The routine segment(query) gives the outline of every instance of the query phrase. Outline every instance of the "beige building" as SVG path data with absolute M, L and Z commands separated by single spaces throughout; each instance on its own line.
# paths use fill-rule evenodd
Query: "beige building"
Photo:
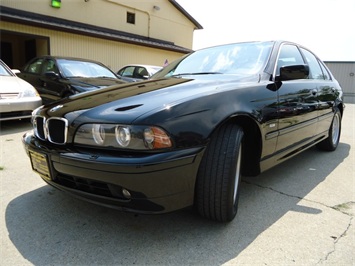
M 143 1 L 129 0 L 29 0 L 0 0 L 0 7 L 1 22 L 0 26 L 1 34 L 1 59 L 13 68 L 19 68 L 32 58 L 46 54 L 86 58 L 96 60 L 105 64 L 115 71 L 124 65 L 133 63 L 142 64 L 163 65 L 166 60 L 170 62 L 191 51 L 193 39 L 193 32 L 197 29 L 202 29 L 201 25 L 174 0 L 147 0 Z M 52 7 L 59 3 L 60 7 Z

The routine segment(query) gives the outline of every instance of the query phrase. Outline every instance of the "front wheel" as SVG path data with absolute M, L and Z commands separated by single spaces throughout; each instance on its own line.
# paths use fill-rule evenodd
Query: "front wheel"
M 223 222 L 228 222 L 234 219 L 236 215 L 238 207 L 239 191 L 241 176 L 242 142 L 244 133 L 240 126 L 233 124 L 227 124 L 219 129 L 212 137 L 203 157 L 200 166 L 197 178 L 195 203 L 198 211 L 201 215 L 212 220 Z
M 322 150 L 329 151 L 334 151 L 337 147 L 340 139 L 341 129 L 341 114 L 340 110 L 336 107 L 334 116 L 329 131 L 328 138 L 317 144 L 317 147 Z

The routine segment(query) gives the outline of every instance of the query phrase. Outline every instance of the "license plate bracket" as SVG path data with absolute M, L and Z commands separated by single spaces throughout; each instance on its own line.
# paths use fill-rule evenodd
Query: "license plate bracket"
M 50 168 L 49 167 L 47 156 L 48 155 L 40 153 L 33 151 L 29 151 L 30 159 L 32 167 L 33 170 L 39 174 L 44 178 L 48 180 L 51 180 Z

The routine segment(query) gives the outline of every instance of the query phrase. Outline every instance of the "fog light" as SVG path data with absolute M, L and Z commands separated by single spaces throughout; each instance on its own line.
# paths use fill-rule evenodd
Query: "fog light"
M 131 195 L 129 191 L 128 190 L 123 188 L 122 191 L 123 196 L 128 199 L 131 199 Z

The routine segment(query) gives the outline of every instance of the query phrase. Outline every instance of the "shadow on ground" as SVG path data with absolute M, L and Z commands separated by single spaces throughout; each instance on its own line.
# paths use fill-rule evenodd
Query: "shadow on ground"
M 332 153 L 320 152 L 316 149 L 311 149 L 255 178 L 245 178 L 242 184 L 238 216 L 233 222 L 226 224 L 215 223 L 201 218 L 190 209 L 169 214 L 152 216 L 146 215 L 137 216 L 112 210 L 75 199 L 46 185 L 12 200 L 6 210 L 6 224 L 10 239 L 23 257 L 35 265 L 77 264 L 86 265 L 145 264 L 164 265 L 171 264 L 180 265 L 184 264 L 217 265 L 227 262 L 237 256 L 264 231 L 289 211 L 305 212 L 316 216 L 322 210 L 298 205 L 299 201 L 303 198 L 328 176 L 349 154 L 350 148 L 348 144 L 340 143 L 338 149 Z
M 21 132 L 32 129 L 32 125 L 31 124 L 30 119 L 23 119 L 21 120 L 14 120 L 4 121 L 0 121 L 0 135 L 3 136 Z

